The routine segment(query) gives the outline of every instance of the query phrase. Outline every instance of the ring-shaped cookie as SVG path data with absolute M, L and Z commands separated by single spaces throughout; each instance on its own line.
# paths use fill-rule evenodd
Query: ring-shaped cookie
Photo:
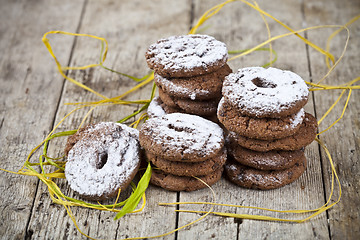
M 221 67 L 226 63 L 228 56 L 226 45 L 212 37 L 205 35 L 194 34 L 190 35 L 172 36 L 168 38 L 159 40 L 155 43 L 151 45 L 145 55 L 149 68 L 164 77 L 190 77 L 210 73 L 215 71 Z
M 93 134 L 87 134 L 74 144 L 68 154 L 67 161 L 65 168 L 65 175 L 71 189 L 88 199 L 93 200 L 104 200 L 116 196 L 119 189 L 125 189 L 130 183 L 136 174 L 140 164 L 140 149 L 137 130 L 130 128 L 125 125 L 114 123 L 100 123 L 91 126 L 91 130 L 87 129 Z
M 250 67 L 246 68 L 240 69 L 235 73 L 230 74 L 225 78 L 222 91 L 226 100 L 238 110 L 241 114 L 253 117 L 262 118 L 266 117 L 273 118 L 281 118 L 296 113 L 307 103 L 309 91 L 305 81 L 298 75 L 290 71 L 286 71 L 274 68 L 270 68 L 266 69 L 261 67 Z

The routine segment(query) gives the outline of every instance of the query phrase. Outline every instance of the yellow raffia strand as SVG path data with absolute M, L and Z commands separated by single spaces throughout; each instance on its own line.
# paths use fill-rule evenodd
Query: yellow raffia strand
M 279 35 L 278 35 L 267 40 L 250 49 L 247 51 L 233 57 L 228 60 L 229 61 L 231 61 L 249 54 L 259 48 L 263 47 L 263 46 L 272 42 L 279 39 L 286 37 L 306 31 L 310 30 L 314 30 L 322 28 L 339 28 L 344 27 L 341 25 L 323 25 L 319 26 L 315 26 L 302 29 Z
M 85 34 L 80 34 L 61 31 L 52 31 L 45 33 L 42 39 L 43 42 L 51 55 L 55 61 L 58 68 L 58 70 L 61 75 L 61 76 L 80 87 L 85 89 L 104 99 L 108 99 L 108 98 L 88 87 L 72 78 L 68 77 L 64 72 L 63 70 L 70 69 L 76 69 L 68 67 L 64 68 L 57 59 L 53 51 L 49 41 L 47 37 L 47 35 L 52 34 L 61 34 L 73 36 L 84 36 L 97 39 L 103 41 L 101 42 L 105 42 L 106 48 L 103 56 L 101 59 L 101 64 L 105 59 L 107 54 L 108 49 L 108 45 L 106 39 L 98 37 L 93 35 Z M 100 63 L 98 64 L 93 64 L 77 68 L 78 69 L 85 69 L 97 66 L 101 65 L 100 64 Z
M 330 47 L 330 43 L 333 38 L 337 35 L 344 29 L 349 26 L 356 21 L 360 19 L 360 15 L 357 15 L 344 25 L 344 28 L 339 29 L 332 33 L 327 40 L 326 47 L 326 51 L 329 52 Z M 331 68 L 330 66 L 329 59 L 330 58 L 326 57 L 326 64 L 329 69 Z

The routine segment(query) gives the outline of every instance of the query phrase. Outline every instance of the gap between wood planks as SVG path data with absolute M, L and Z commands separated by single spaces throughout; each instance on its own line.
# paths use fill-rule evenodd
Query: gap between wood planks
M 324 161 L 323 157 L 321 153 L 321 147 L 318 143 L 319 160 L 320 158 L 321 166 L 321 171 L 322 183 L 324 191 L 324 202 L 325 204 L 327 200 L 324 173 L 324 166 L 323 161 Z M 309 49 L 309 45 L 305 43 L 306 54 L 308 66 L 309 76 L 309 81 L 313 83 L 312 72 L 311 63 Z M 301 13 L 304 27 L 307 27 L 307 24 L 305 16 L 305 4 L 304 0 L 301 0 Z M 313 100 L 313 104 L 314 114 L 315 118 L 318 119 L 316 105 L 315 93 L 312 90 L 311 95 Z M 331 240 L 331 233 L 328 210 L 325 210 L 326 214 L 327 224 L 329 239 Z M 308 39 L 308 35 L 306 30 L 304 34 L 305 39 Z M 320 140 L 320 136 L 318 136 L 319 138 Z

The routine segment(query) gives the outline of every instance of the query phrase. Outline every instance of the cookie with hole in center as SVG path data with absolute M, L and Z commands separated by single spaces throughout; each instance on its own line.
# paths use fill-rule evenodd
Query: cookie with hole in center
M 182 162 L 170 161 L 167 160 L 152 154 L 148 152 L 146 154 L 147 159 L 154 165 L 161 170 L 166 173 L 178 176 L 203 176 L 211 173 L 223 167 L 226 161 L 227 157 L 227 152 L 225 148 L 217 156 L 201 162 L 185 162 L 187 163 Z
M 139 138 L 141 146 L 145 149 L 145 151 L 170 161 L 195 162 L 200 162 L 215 157 L 223 150 L 224 144 L 224 140 L 223 131 L 220 126 L 208 120 L 198 116 L 180 113 L 174 113 L 170 114 L 167 114 L 161 117 L 151 118 L 143 124 L 140 130 Z
M 222 94 L 221 92 L 223 81 L 226 76 L 232 72 L 232 71 L 226 63 L 224 66 L 214 72 L 208 74 L 195 76 L 188 78 L 165 78 L 160 75 L 155 73 L 154 80 L 157 86 L 164 92 L 173 97 L 178 98 L 188 99 L 195 100 L 204 100 L 209 99 L 220 98 Z
M 234 142 L 243 147 L 249 149 L 256 151 L 265 152 L 275 150 L 283 150 L 288 151 L 299 150 L 313 142 L 316 137 L 317 131 L 317 122 L 315 118 L 310 113 L 305 113 L 305 118 L 298 131 L 293 135 L 283 138 L 271 140 L 264 140 L 249 138 L 238 134 L 233 132 L 229 132 L 227 136 L 228 140 Z
M 204 176 L 198 176 L 197 178 L 193 177 L 183 176 L 178 176 L 166 173 L 158 169 L 153 170 L 151 178 L 150 183 L 170 191 L 193 191 L 205 188 L 207 187 L 206 183 L 210 186 L 214 184 L 220 180 L 223 172 L 223 168 L 219 168 L 219 169 L 211 173 Z M 202 183 L 203 180 L 206 184 Z M 202 180 L 198 180 L 198 178 Z
M 164 103 L 168 106 L 172 108 L 179 108 L 181 109 L 185 112 L 190 114 L 194 114 L 204 116 L 211 116 L 216 115 L 219 99 L 199 100 L 194 100 L 182 98 L 177 98 L 169 95 L 160 89 L 159 90 L 159 96 Z
M 303 157 L 290 168 L 283 170 L 272 171 L 268 171 L 258 170 L 241 164 L 233 160 L 228 161 L 225 165 L 225 173 L 229 180 L 237 185 L 245 188 L 265 190 L 276 189 L 291 183 L 298 179 L 302 175 L 306 169 L 306 159 L 304 155 Z
M 226 64 L 228 56 L 226 45 L 212 37 L 206 35 L 192 34 L 190 35 L 172 36 L 165 39 L 160 39 L 149 47 L 145 55 L 146 60 L 149 67 L 151 69 L 158 74 L 164 77 L 189 77 L 211 73 L 217 70 Z
M 65 167 L 65 176 L 69 184 L 70 188 L 86 199 L 95 200 L 103 200 L 115 197 L 118 193 L 119 189 L 125 190 L 136 174 L 139 167 L 141 159 L 140 146 L 138 139 L 138 131 L 125 125 L 116 123 L 106 122 L 94 124 L 88 126 L 78 133 L 77 140 L 68 153 L 67 160 Z
M 222 91 L 223 95 L 227 102 L 241 114 L 252 117 L 261 118 L 282 118 L 297 113 L 307 103 L 309 91 L 305 81 L 299 76 L 291 71 L 287 71 L 269 67 L 271 68 L 266 69 L 261 67 L 249 67 L 247 68 L 239 69 L 238 71 L 227 76 L 224 81 Z
M 225 127 L 225 128 L 238 134 L 249 138 L 265 140 L 270 140 L 282 138 L 295 134 L 296 131 L 298 131 L 303 121 L 305 114 L 304 108 L 297 113 L 281 118 L 255 118 L 240 114 L 236 109 L 234 109 L 223 97 L 220 101 L 217 112 L 218 119 Z

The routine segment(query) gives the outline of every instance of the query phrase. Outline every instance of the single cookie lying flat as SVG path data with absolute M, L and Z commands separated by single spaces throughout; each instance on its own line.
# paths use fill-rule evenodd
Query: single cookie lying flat
M 230 181 L 242 187 L 247 188 L 265 190 L 276 189 L 293 182 L 301 176 L 306 169 L 306 158 L 302 157 L 294 166 L 288 169 L 275 171 L 267 171 L 259 170 L 242 165 L 239 163 L 234 161 L 230 161 L 225 164 L 225 172 Z
M 225 127 L 225 128 L 238 134 L 249 138 L 265 140 L 270 140 L 282 138 L 295 134 L 296 131 L 298 131 L 303 121 L 305 114 L 304 108 L 297 113 L 281 118 L 256 118 L 247 116 L 241 114 L 229 104 L 227 102 L 223 97 L 220 102 L 218 107 L 217 114 L 219 120 Z
M 233 132 L 229 132 L 228 139 L 235 142 L 242 147 L 256 151 L 264 152 L 268 151 L 277 150 L 284 150 L 288 151 L 299 150 L 304 147 L 308 145 L 315 139 L 317 132 L 317 122 L 315 118 L 310 113 L 305 113 L 305 117 L 303 122 L 298 131 L 293 135 L 284 138 L 272 140 L 264 140 L 254 139 L 242 136 Z
M 70 188 L 84 197 L 91 200 L 104 200 L 116 196 L 119 189 L 125 189 L 130 183 L 136 174 L 140 164 L 140 146 L 138 140 L 138 131 L 122 124 L 112 123 L 99 123 L 88 127 L 87 126 L 86 131 L 82 131 L 84 135 L 76 142 L 68 153 L 67 161 L 65 167 L 65 176 L 69 184 Z
M 215 157 L 222 151 L 224 144 L 223 130 L 216 124 L 199 116 L 179 113 L 172 113 L 161 117 L 151 118 L 143 124 L 140 130 L 139 138 L 141 146 L 148 152 L 167 160 L 172 161 L 197 162 L 203 161 Z
M 170 191 L 193 191 L 208 187 L 204 183 L 194 177 L 181 176 L 177 176 L 165 173 L 160 170 L 153 170 L 150 182 L 155 185 Z M 197 177 L 209 185 L 213 185 L 221 179 L 223 168 L 221 168 L 207 175 Z
M 200 35 L 196 34 L 192 35 L 172 36 L 168 38 L 159 40 L 154 44 L 151 45 L 145 55 L 148 66 L 158 74 L 164 77 L 190 77 L 210 73 L 215 71 L 225 65 L 228 55 L 226 45 L 212 37 L 205 35 Z
M 246 68 L 240 69 L 235 73 L 230 74 L 225 78 L 222 91 L 223 95 L 227 102 L 239 111 L 242 115 L 246 115 L 252 117 L 262 118 L 266 117 L 271 118 L 280 118 L 297 113 L 307 103 L 309 91 L 305 81 L 295 73 L 274 68 L 270 68 L 266 69 L 261 67 L 250 67 Z

